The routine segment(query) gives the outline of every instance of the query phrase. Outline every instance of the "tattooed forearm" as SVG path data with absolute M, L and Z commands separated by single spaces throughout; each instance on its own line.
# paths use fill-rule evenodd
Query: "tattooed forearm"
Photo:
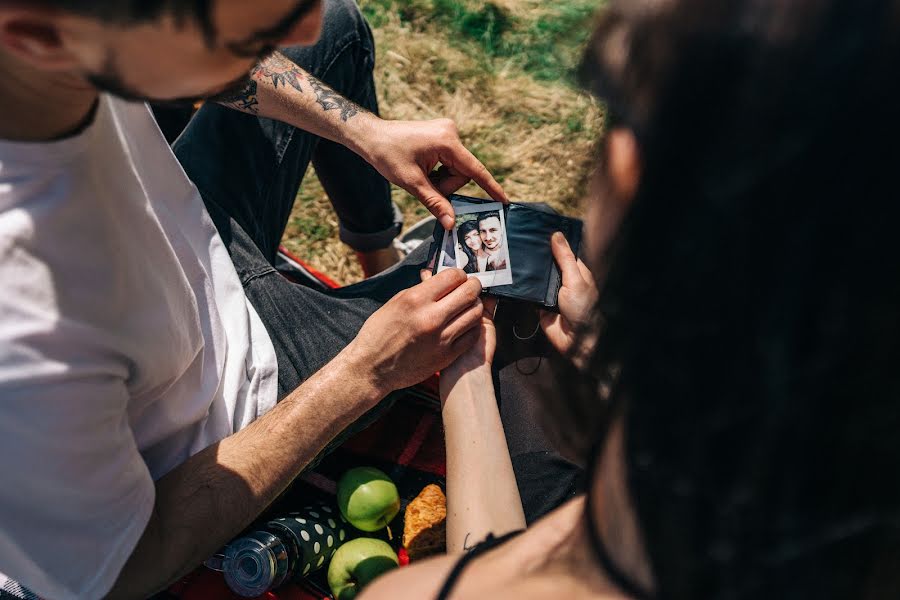
M 309 75 L 308 78 L 309 83 L 316 95 L 317 101 L 324 111 L 335 110 L 340 110 L 340 119 L 345 122 L 360 112 L 366 112 L 365 109 L 339 94 L 322 82 Z
M 218 95 L 211 100 L 238 110 L 254 114 L 258 114 L 257 82 L 252 79 L 249 79 L 241 85 Z
M 301 81 L 307 82 L 315 95 L 316 103 L 325 111 L 338 110 L 341 121 L 346 122 L 356 115 L 367 111 L 355 103 L 339 94 L 324 83 L 308 74 L 281 53 L 276 52 L 263 60 L 251 70 L 249 78 L 240 86 L 219 95 L 214 100 L 235 109 L 261 115 L 259 97 L 259 93 L 265 92 L 263 104 L 268 105 L 271 89 L 288 91 L 292 89 L 303 94 L 305 83 L 301 85 Z M 267 107 L 261 113 L 266 116 Z
M 299 77 L 303 72 L 298 66 L 283 55 L 277 52 L 259 63 L 251 72 L 251 78 L 260 81 L 268 79 L 276 89 L 281 85 L 285 87 L 290 86 L 299 92 L 303 91 L 301 86 Z

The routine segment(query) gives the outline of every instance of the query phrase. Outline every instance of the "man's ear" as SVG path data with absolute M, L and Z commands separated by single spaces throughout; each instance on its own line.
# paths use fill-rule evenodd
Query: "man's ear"
M 75 69 L 80 65 L 77 57 L 67 45 L 61 27 L 61 16 L 59 12 L 47 9 L 20 6 L 0 7 L 0 49 L 20 60 L 38 69 L 52 71 L 63 71 Z

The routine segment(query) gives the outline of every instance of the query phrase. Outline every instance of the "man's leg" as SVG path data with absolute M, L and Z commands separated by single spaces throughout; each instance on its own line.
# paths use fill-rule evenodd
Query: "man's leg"
M 286 281 L 271 266 L 302 176 L 317 147 L 324 147 L 314 137 L 282 124 L 210 105 L 203 108 L 176 144 L 176 152 L 191 179 L 198 185 L 211 215 L 233 259 L 248 296 L 265 324 L 278 354 L 280 396 L 287 395 L 353 340 L 365 319 L 398 291 L 419 283 L 419 269 L 425 263 L 429 246 L 427 242 L 392 271 L 356 285 L 324 294 Z M 540 399 L 536 391 L 539 379 L 521 367 L 541 349 L 519 348 L 497 364 L 498 396 L 529 521 L 570 494 L 578 469 L 566 463 L 558 470 L 557 457 L 539 431 L 531 426 Z M 332 28 L 323 32 L 323 40 L 313 49 L 320 53 L 320 64 L 310 70 L 342 92 L 354 77 L 368 30 L 351 0 L 329 2 L 327 19 L 334 23 L 331 13 L 343 7 L 343 16 L 356 32 L 334 38 Z M 338 197 L 346 197 L 338 189 L 342 182 L 355 189 L 356 199 L 364 199 L 364 186 L 353 186 L 345 172 L 341 177 L 339 148 L 320 157 L 326 186 Z M 498 323 L 504 348 L 516 341 L 509 324 Z M 390 241 L 397 229 L 374 231 L 371 238 Z M 549 472 L 562 475 L 565 485 L 557 485 L 544 475 Z M 341 214 L 353 213 L 349 204 L 340 207 Z M 344 237 L 355 230 L 349 225 L 341 228 Z M 553 468 L 533 467 L 549 461 Z M 379 205 L 378 198 L 368 195 L 368 201 Z M 508 314 L 501 305 L 501 320 Z
M 389 247 L 400 229 L 402 219 L 391 201 L 389 184 L 367 163 L 347 149 L 280 122 L 244 114 L 208 102 L 197 114 L 174 145 L 175 153 L 205 199 L 214 201 L 250 235 L 269 262 L 273 262 L 301 182 L 309 164 L 313 162 L 339 218 L 341 239 L 359 252 L 366 253 Z M 283 49 L 284 53 L 305 69 L 366 109 L 377 113 L 378 109 L 372 72 L 374 65 L 374 45 L 369 28 L 353 0 L 326 0 L 323 31 L 320 41 L 313 47 Z

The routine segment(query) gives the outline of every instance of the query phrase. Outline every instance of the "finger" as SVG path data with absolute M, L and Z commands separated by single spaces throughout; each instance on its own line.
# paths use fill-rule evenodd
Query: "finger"
M 560 313 L 565 316 L 560 320 L 575 319 L 579 318 L 579 303 L 577 297 L 578 293 L 574 292 L 571 288 L 561 287 L 559 291 L 557 303 Z M 570 323 L 567 320 L 567 325 Z
M 439 221 L 445 230 L 451 230 L 455 223 L 455 215 L 452 206 L 445 196 L 438 191 L 427 177 L 423 176 L 408 187 L 403 188 L 416 197 Z
M 421 269 L 420 272 L 420 278 L 422 282 L 424 282 L 431 278 L 432 274 L 431 270 L 425 269 Z
M 481 302 L 477 302 L 458 314 L 448 322 L 444 329 L 443 339 L 452 343 L 459 337 L 474 327 L 480 326 L 483 315 L 483 306 Z
M 445 165 L 441 165 L 441 167 L 430 176 L 430 179 L 442 195 L 448 196 L 454 193 L 470 181 L 469 177 L 459 174 L 454 173 Z
M 465 272 L 460 269 L 446 269 L 435 275 L 417 286 L 415 287 L 420 290 L 426 300 L 434 302 L 438 301 L 468 281 Z
M 473 277 L 444 296 L 438 303 L 438 308 L 446 318 L 446 323 L 457 314 L 467 309 L 475 303 L 479 301 L 483 289 L 480 280 Z
M 450 346 L 453 361 L 466 351 L 470 349 L 478 340 L 481 332 L 479 327 L 473 327 L 454 340 Z
M 568 325 L 560 315 L 543 311 L 541 311 L 540 322 L 540 326 L 547 338 L 557 351 L 564 355 L 568 353 L 572 344 L 572 332 Z
M 591 272 L 581 259 L 578 259 L 577 262 L 578 268 L 584 280 L 590 282 L 594 280 Z
M 546 311 L 542 310 L 540 312 L 539 320 L 541 328 L 544 332 L 549 338 L 548 330 L 551 330 L 557 324 L 556 322 L 560 319 L 560 315 Z
M 563 287 L 576 287 L 584 282 L 577 264 L 577 261 L 564 235 L 559 232 L 555 232 L 551 238 L 551 249 L 554 257 L 560 269 Z
M 504 203 L 508 203 L 508 199 L 503 189 L 483 164 L 469 151 L 460 143 L 450 145 L 447 153 L 440 155 L 440 162 L 449 168 L 452 173 L 464 176 L 473 181 L 494 199 Z

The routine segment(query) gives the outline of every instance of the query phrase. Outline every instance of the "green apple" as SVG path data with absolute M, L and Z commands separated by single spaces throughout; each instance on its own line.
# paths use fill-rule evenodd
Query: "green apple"
M 358 538 L 341 545 L 333 556 L 329 565 L 327 576 L 329 586 L 336 600 L 351 600 L 367 585 L 373 580 L 387 571 L 397 567 L 399 563 L 397 556 L 389 544 L 382 540 L 370 538 Z
M 390 478 L 380 470 L 370 467 L 359 467 L 347 471 L 338 482 L 337 497 L 339 509 L 346 520 L 355 527 L 363 531 L 372 532 L 382 529 L 390 523 L 400 510 L 400 497 L 396 486 Z

